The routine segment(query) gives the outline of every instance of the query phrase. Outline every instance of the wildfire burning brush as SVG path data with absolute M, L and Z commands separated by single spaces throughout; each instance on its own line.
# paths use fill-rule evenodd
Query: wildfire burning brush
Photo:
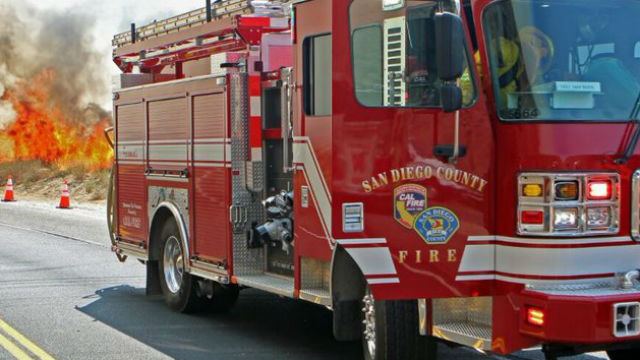
M 111 115 L 95 103 L 105 103 L 109 96 L 109 79 L 108 57 L 96 48 L 96 42 L 92 35 L 96 18 L 90 13 L 73 10 L 58 11 L 33 9 L 27 2 L 16 2 L 0 1 L 0 83 L 0 163 L 29 160 L 39 160 L 49 165 L 64 169 L 81 166 L 91 171 L 109 168 L 114 155 L 104 136 L 103 130 L 111 124 Z
M 110 118 L 100 119 L 97 123 L 89 125 L 82 119 L 67 118 L 61 104 L 57 104 L 51 96 L 57 75 L 54 69 L 45 69 L 31 79 L 18 81 L 12 88 L 7 89 L 1 99 L 10 103 L 15 113 L 15 120 L 6 126 L 4 130 L 0 135 L 0 162 L 6 162 L 20 160 L 39 160 L 63 169 L 75 166 L 83 166 L 91 171 L 109 168 L 113 158 L 113 151 L 105 140 L 103 132 L 110 124 Z

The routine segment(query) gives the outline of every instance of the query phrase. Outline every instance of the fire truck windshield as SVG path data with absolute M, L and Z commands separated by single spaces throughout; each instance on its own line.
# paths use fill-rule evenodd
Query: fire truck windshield
M 454 9 L 454 1 L 421 1 L 411 0 L 397 3 L 401 5 L 390 10 L 384 8 L 380 1 L 364 0 L 353 0 L 350 9 L 350 15 L 354 78 L 357 99 L 363 106 L 378 107 L 441 107 L 440 90 L 442 84 L 437 75 L 435 36 L 435 24 L 434 17 L 437 11 Z M 462 87 L 464 103 L 469 106 L 475 98 L 476 91 L 471 73 L 466 70 Z
M 640 34 L 636 26 L 640 13 L 640 0 L 502 0 L 487 6 L 483 19 L 490 67 L 499 116 L 502 120 L 583 121 L 626 121 L 635 116 L 636 104 L 640 98 Z

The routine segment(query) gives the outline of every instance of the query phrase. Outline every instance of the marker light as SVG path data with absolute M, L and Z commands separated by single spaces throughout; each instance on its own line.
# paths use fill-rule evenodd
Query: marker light
M 612 185 L 611 181 L 593 181 L 588 183 L 588 198 L 591 200 L 607 200 L 611 198 L 612 192 Z
M 574 229 L 578 228 L 578 208 L 556 208 L 554 211 L 554 229 L 563 230 Z
M 532 307 L 527 310 L 527 322 L 530 324 L 538 326 L 543 326 L 545 322 L 545 315 L 542 309 L 534 308 Z
M 540 225 L 544 223 L 544 213 L 541 211 L 522 211 L 521 214 L 521 222 L 524 224 L 531 224 Z
M 566 182 L 557 182 L 555 185 L 555 194 L 556 200 L 560 200 L 569 201 L 578 199 L 578 181 L 568 181 Z
M 523 186 L 523 192 L 524 196 L 529 197 L 539 197 L 541 196 L 543 192 L 542 185 L 538 184 L 527 184 Z

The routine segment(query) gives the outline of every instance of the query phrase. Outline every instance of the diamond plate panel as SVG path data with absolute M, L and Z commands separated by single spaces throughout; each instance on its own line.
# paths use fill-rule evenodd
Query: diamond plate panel
M 189 194 L 187 189 L 182 189 L 167 187 L 150 186 L 148 190 L 148 208 L 147 213 L 149 217 L 148 221 L 149 227 L 152 225 L 153 218 L 152 218 L 158 205 L 163 202 L 166 201 L 173 203 L 179 210 L 184 221 L 186 228 L 187 236 L 192 237 L 189 233 L 190 229 L 189 202 Z
M 471 298 L 433 299 L 433 325 L 456 323 L 465 324 L 475 324 L 492 327 L 492 297 L 474 297 Z
M 598 282 L 575 284 L 550 285 L 546 286 L 542 285 L 532 286 L 527 286 L 527 290 L 548 295 L 559 295 L 585 297 L 600 296 L 630 295 L 635 294 L 640 296 L 640 289 L 637 284 L 633 289 L 621 289 L 619 281 L 611 281 L 609 282 Z
M 264 163 L 261 161 L 252 161 L 246 162 L 247 182 L 247 186 L 248 190 L 257 193 L 262 193 L 264 189 L 264 171 Z
M 301 290 L 322 290 L 329 291 L 330 285 L 330 263 L 315 259 L 303 257 L 301 260 Z
M 457 323 L 450 323 L 440 324 L 436 326 L 442 330 L 446 330 L 450 332 L 457 333 L 464 336 L 469 337 L 481 339 L 490 340 L 492 336 L 490 327 L 480 324 L 466 323 L 461 322 Z
M 492 297 L 476 297 L 472 298 L 433 299 L 433 330 L 434 336 L 438 337 L 469 346 L 481 350 L 491 350 L 492 328 Z
M 247 189 L 247 171 L 245 164 L 249 158 L 248 96 L 248 77 L 246 73 L 236 73 L 231 75 L 230 87 L 231 137 L 232 187 L 232 206 L 241 209 L 240 213 L 246 214 L 245 222 L 233 231 L 233 265 L 234 275 L 238 276 L 263 274 L 265 267 L 265 249 L 248 249 L 246 242 L 247 231 L 251 230 L 252 222 L 260 223 L 264 222 L 264 213 L 261 202 L 261 198 L 253 196 Z

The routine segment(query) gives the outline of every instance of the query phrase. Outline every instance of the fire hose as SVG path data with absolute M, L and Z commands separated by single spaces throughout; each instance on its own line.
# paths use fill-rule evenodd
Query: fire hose
M 107 201 L 107 222 L 112 248 L 115 249 L 117 245 L 117 240 L 116 236 L 117 232 L 116 226 L 115 181 L 115 177 L 116 167 L 114 162 L 111 169 L 108 188 Z M 109 127 L 104 130 L 105 136 L 112 149 L 115 151 L 114 141 L 110 134 L 114 131 L 113 127 Z M 120 262 L 125 262 L 128 256 L 115 252 L 116 256 Z

